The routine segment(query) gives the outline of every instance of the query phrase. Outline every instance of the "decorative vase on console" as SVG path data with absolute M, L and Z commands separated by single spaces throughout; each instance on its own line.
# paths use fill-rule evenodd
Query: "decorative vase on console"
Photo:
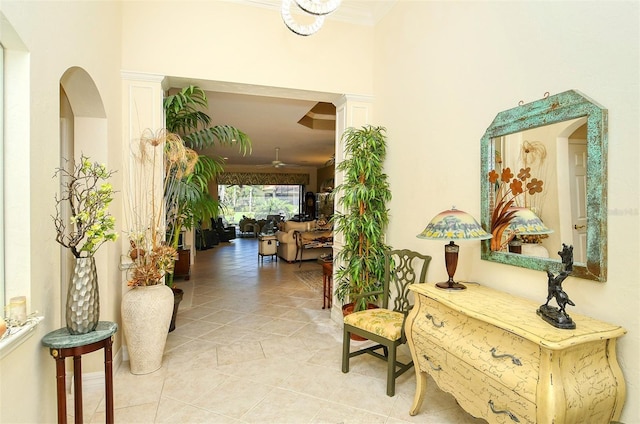
M 68 331 L 73 335 L 85 334 L 95 330 L 99 320 L 100 308 L 98 282 L 94 255 L 99 247 L 107 241 L 114 241 L 118 238 L 114 229 L 116 220 L 108 212 L 108 207 L 113 198 L 112 186 L 107 181 L 113 173 L 101 164 L 90 162 L 87 157 L 81 155 L 80 162 L 66 161 L 70 166 L 58 168 L 55 175 L 60 176 L 62 189 L 60 197 L 56 196 L 56 214 L 53 218 L 56 231 L 56 241 L 70 250 L 75 259 L 74 271 L 69 284 L 66 301 L 65 320 Z

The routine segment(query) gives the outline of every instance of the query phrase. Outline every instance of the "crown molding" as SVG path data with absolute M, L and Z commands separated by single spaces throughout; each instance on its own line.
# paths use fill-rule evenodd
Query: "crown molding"
M 393 7 L 397 0 L 379 0 L 375 1 L 371 0 L 358 1 L 350 0 L 343 0 L 336 11 L 326 16 L 326 19 L 340 21 L 355 24 L 373 26 Z M 282 0 L 222 0 L 228 2 L 270 9 L 280 12 L 282 4 Z

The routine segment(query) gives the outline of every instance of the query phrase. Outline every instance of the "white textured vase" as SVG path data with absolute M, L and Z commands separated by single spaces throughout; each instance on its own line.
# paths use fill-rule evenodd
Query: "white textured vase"
M 158 370 L 162 365 L 162 360 L 174 304 L 174 296 L 172 290 L 163 284 L 148 286 L 135 287 L 124 294 L 121 306 L 122 321 L 130 363 L 130 370 L 132 374 L 147 374 Z
M 69 284 L 66 303 L 66 325 L 70 334 L 76 335 L 85 334 L 95 330 L 99 320 L 100 308 L 98 281 L 95 260 L 93 256 L 76 258 L 75 263 L 74 271 Z

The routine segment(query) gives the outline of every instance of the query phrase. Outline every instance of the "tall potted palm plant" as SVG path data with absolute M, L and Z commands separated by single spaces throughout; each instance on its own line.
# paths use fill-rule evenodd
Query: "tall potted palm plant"
M 197 150 L 217 144 L 228 146 L 238 146 L 241 153 L 245 154 L 251 151 L 251 141 L 246 134 L 232 126 L 226 125 L 211 125 L 211 118 L 205 111 L 208 106 L 206 92 L 198 86 L 189 85 L 172 95 L 165 97 L 163 103 L 167 131 L 177 134 L 183 139 L 186 147 Z M 174 248 L 178 247 L 180 233 L 182 229 L 191 230 L 199 223 L 218 216 L 220 204 L 209 192 L 208 185 L 213 178 L 223 171 L 224 159 L 199 154 L 192 173 L 184 175 L 174 175 L 173 183 L 165 191 L 165 198 L 174 198 L 176 202 L 169 202 L 176 207 L 166 213 L 172 220 L 173 225 L 169 228 L 168 241 Z M 173 286 L 173 273 L 167 278 L 167 284 Z
M 365 309 L 368 302 L 375 300 L 361 295 L 379 289 L 384 277 L 384 252 L 390 248 L 383 240 L 389 217 L 387 202 L 391 200 L 391 193 L 386 175 L 383 171 L 383 164 L 386 153 L 386 131 L 384 127 L 365 126 L 358 129 L 349 127 L 343 135 L 346 159 L 338 164 L 336 170 L 344 172 L 344 182 L 337 187 L 340 209 L 333 217 L 335 230 L 343 235 L 344 244 L 336 256 L 338 267 L 336 271 L 336 297 L 344 303 L 348 300 L 354 301 L 353 310 L 357 311 Z
M 208 183 L 223 171 L 223 159 L 199 154 L 192 172 L 184 173 L 175 168 L 165 170 L 172 182 L 164 188 L 165 204 L 170 205 L 166 211 L 168 226 L 167 241 L 174 249 L 178 248 L 181 229 L 191 230 L 200 223 L 218 216 L 220 204 L 209 192 Z M 211 125 L 211 117 L 205 112 L 208 102 L 205 91 L 197 86 L 189 85 L 178 92 L 165 98 L 163 102 L 167 131 L 181 136 L 186 147 L 193 149 L 208 147 L 217 143 L 228 146 L 237 145 L 243 154 L 250 152 L 251 144 L 249 137 L 241 131 L 229 125 Z M 173 289 L 175 298 L 173 314 L 169 331 L 175 330 L 176 315 L 184 292 L 173 285 L 174 273 L 170 272 L 166 278 L 166 283 Z

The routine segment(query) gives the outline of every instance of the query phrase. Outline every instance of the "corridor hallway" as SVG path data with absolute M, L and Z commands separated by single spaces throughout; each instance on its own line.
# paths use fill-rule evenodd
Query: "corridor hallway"
M 341 373 L 342 329 L 330 319 L 330 311 L 322 308 L 322 288 L 313 289 L 302 282 L 294 272 L 301 270 L 316 270 L 321 284 L 323 268 L 314 261 L 303 262 L 301 266 L 265 257 L 263 262 L 258 262 L 257 239 L 239 238 L 206 251 L 198 251 L 190 280 L 194 285 L 193 307 L 180 306 L 176 330 L 169 334 L 162 369 L 147 375 L 131 375 L 127 361 L 114 371 L 115 423 L 401 423 L 405 422 L 443 424 L 484 422 L 465 413 L 450 395 L 441 392 L 431 379 L 420 414 L 411 418 L 408 413 L 415 389 L 415 372 L 411 369 L 398 379 L 395 397 L 386 396 L 386 363 L 368 355 L 352 358 L 349 374 Z M 83 395 L 85 422 L 105 423 L 103 385 L 86 385 Z M 73 398 L 68 396 L 69 413 L 73 414 Z M 405 346 L 402 350 L 404 360 L 409 353 Z M 366 342 L 351 342 L 356 347 Z

